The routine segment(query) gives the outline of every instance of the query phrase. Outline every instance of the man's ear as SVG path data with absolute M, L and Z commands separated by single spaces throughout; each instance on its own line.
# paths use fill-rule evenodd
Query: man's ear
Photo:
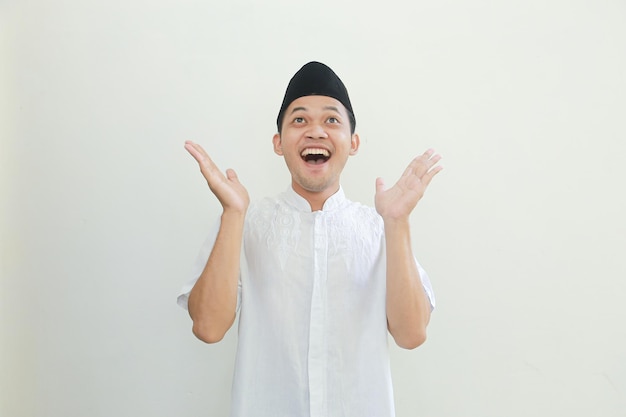
M 358 134 L 353 134 L 351 140 L 351 146 L 350 155 L 356 155 L 358 151 L 360 144 L 360 139 Z
M 276 133 L 273 137 L 272 141 L 273 143 L 274 151 L 277 155 L 282 156 L 283 154 L 282 147 L 281 138 L 279 133 Z

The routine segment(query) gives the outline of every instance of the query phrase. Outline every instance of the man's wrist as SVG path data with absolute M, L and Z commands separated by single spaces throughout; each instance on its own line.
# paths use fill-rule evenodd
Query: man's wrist
M 242 211 L 243 210 L 236 209 L 232 209 L 224 208 L 224 209 L 221 216 L 223 222 L 224 221 L 243 221 L 245 218 L 247 208 Z
M 410 223 L 409 218 L 408 216 L 405 216 L 401 217 L 383 217 L 383 222 L 386 229 L 389 228 L 397 229 L 410 228 Z

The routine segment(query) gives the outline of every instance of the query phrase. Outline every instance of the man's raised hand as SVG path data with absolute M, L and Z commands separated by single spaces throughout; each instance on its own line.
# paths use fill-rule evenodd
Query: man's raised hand
M 377 178 L 376 183 L 375 208 L 384 220 L 406 220 L 421 198 L 433 177 L 444 168 L 436 164 L 442 157 L 430 149 L 423 154 L 412 160 L 401 177 L 395 185 L 389 189 L 385 190 L 385 184 L 382 178 Z
M 202 174 L 206 180 L 211 190 L 218 199 L 223 207 L 224 211 L 229 211 L 245 213 L 249 204 L 249 197 L 246 189 L 239 181 L 235 171 L 231 169 L 226 170 L 226 176 L 221 172 L 201 146 L 191 141 L 185 141 L 185 148 L 194 158 L 198 163 Z

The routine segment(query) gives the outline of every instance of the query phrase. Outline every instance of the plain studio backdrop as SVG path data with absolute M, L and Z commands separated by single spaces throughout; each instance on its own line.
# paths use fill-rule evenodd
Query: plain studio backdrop
M 236 337 L 236 324 L 221 343 L 207 346 L 194 338 L 188 314 L 175 305 L 175 298 L 220 207 L 182 144 L 189 138 L 202 144 L 222 169 L 234 167 L 253 198 L 276 194 L 290 185 L 286 166 L 270 147 L 277 113 L 289 78 L 308 60 L 328 63 L 348 85 L 363 146 L 347 166 L 342 183 L 349 198 L 372 205 L 376 176 L 393 184 L 413 156 L 432 146 L 444 155 L 444 168 L 412 215 L 414 250 L 431 277 L 438 299 L 426 344 L 414 351 L 400 350 L 390 340 L 398 417 L 626 416 L 626 197 L 626 4 L 622 1 L 409 1 L 229 2 L 180 0 L 134 1 L 35 1 L 3 2 L 0 8 L 1 327 L 0 410 L 1 417 L 170 417 L 227 416 Z

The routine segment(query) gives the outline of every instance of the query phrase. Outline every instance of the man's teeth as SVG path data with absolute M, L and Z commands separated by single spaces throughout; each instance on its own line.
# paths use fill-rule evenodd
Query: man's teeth
M 329 152 L 325 149 L 317 148 L 308 148 L 304 150 L 303 150 L 301 154 L 302 157 L 306 157 L 308 155 L 321 155 L 325 157 L 329 157 L 330 156 Z

